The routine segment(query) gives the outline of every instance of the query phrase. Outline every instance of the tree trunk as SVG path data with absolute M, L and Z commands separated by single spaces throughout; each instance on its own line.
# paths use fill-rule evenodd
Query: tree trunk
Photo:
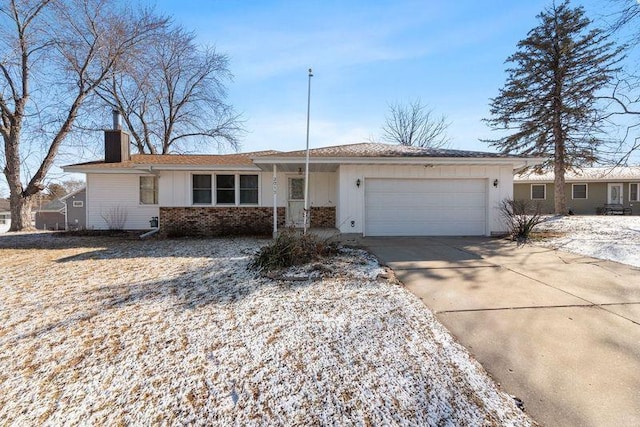
M 555 141 L 554 164 L 554 209 L 556 215 L 565 215 L 568 213 L 567 209 L 565 189 L 565 152 L 564 141 L 562 137 L 562 132 L 561 130 L 556 134 Z
M 11 222 L 10 231 L 27 231 L 35 229 L 32 223 L 32 198 L 30 197 L 25 198 L 20 194 L 17 195 L 11 194 L 10 199 Z
M 3 132 L 3 136 L 5 152 L 5 167 L 3 171 L 10 191 L 10 195 L 9 199 L 10 203 L 11 221 L 10 231 L 19 231 L 32 229 L 31 216 L 31 199 L 29 196 L 25 197 L 21 180 L 21 163 L 19 147 L 19 143 L 21 123 L 17 122 L 10 130 Z M 18 105 L 18 111 L 14 116 L 18 116 L 21 112 L 21 105 Z M 18 121 L 14 119 L 14 123 Z
M 564 164 L 556 161 L 554 165 L 554 172 L 555 176 L 554 183 L 554 204 L 555 214 L 560 215 L 566 215 L 568 211 L 567 210 L 566 198 L 565 189 L 565 177 Z

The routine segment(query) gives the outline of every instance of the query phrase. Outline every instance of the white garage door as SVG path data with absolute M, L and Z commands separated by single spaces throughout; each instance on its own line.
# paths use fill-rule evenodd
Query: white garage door
M 486 181 L 481 179 L 458 179 L 454 180 L 432 179 L 365 179 L 365 236 L 440 236 L 484 235 L 486 226 Z

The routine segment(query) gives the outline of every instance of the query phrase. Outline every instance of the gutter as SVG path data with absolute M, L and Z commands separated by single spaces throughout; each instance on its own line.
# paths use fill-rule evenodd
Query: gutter
M 331 157 L 316 158 L 311 157 L 311 163 L 318 164 L 412 164 L 422 165 L 424 164 L 435 165 L 466 164 L 474 164 L 485 165 L 518 164 L 524 162 L 526 167 L 541 163 L 547 159 L 541 158 L 529 158 L 481 157 L 401 157 L 397 158 L 393 157 L 378 157 L 374 158 L 370 157 L 353 157 L 343 158 Z M 277 158 L 274 157 L 270 158 L 256 158 L 252 159 L 256 165 L 287 164 L 296 164 L 304 162 L 304 158 L 293 157 L 283 158 L 284 157 Z

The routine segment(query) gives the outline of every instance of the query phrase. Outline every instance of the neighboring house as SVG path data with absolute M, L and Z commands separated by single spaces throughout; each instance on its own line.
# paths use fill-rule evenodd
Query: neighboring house
M 64 230 L 66 222 L 65 219 L 65 205 L 59 198 L 46 203 L 39 208 L 35 210 L 35 228 L 41 230 Z
M 171 236 L 190 234 L 211 236 L 233 234 L 270 234 L 274 229 L 274 217 L 278 226 L 301 226 L 304 212 L 305 175 L 305 151 L 283 152 L 270 151 L 227 155 L 129 155 L 129 136 L 121 130 L 105 131 L 105 160 L 65 166 L 65 172 L 86 173 L 86 227 L 95 229 L 118 228 L 141 230 L 149 229 L 157 217 L 161 233 Z M 489 235 L 506 231 L 499 210 L 500 201 L 513 196 L 513 170 L 542 163 L 542 159 L 455 150 L 433 149 L 371 143 L 349 145 L 311 149 L 309 163 L 309 200 L 310 226 L 338 228 L 340 232 L 372 236 L 467 235 Z
M 11 217 L 9 199 L 0 199 L 0 234 L 8 231 L 11 225 Z
M 65 222 L 67 230 L 71 230 L 86 229 L 86 187 L 66 195 L 60 199 L 65 205 Z
M 640 215 L 640 166 L 633 167 L 610 167 L 586 168 L 566 173 L 565 193 L 568 207 L 574 214 L 602 214 L 605 204 L 620 205 L 631 210 L 633 215 Z M 554 173 L 537 174 L 533 171 L 526 174 L 514 177 L 514 199 L 532 201 L 540 204 L 543 213 L 554 213 Z

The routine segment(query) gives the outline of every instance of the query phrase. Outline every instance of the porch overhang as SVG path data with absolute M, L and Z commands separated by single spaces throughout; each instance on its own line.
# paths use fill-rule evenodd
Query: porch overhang
M 288 159 L 275 161 L 259 162 L 258 159 L 254 159 L 255 164 L 263 171 L 273 171 L 274 164 L 279 172 L 285 172 L 289 173 L 293 172 L 300 173 L 304 173 L 305 169 L 305 159 Z M 326 162 L 316 162 L 310 159 L 309 166 L 309 172 L 336 172 L 341 163 L 335 162 L 328 163 Z

